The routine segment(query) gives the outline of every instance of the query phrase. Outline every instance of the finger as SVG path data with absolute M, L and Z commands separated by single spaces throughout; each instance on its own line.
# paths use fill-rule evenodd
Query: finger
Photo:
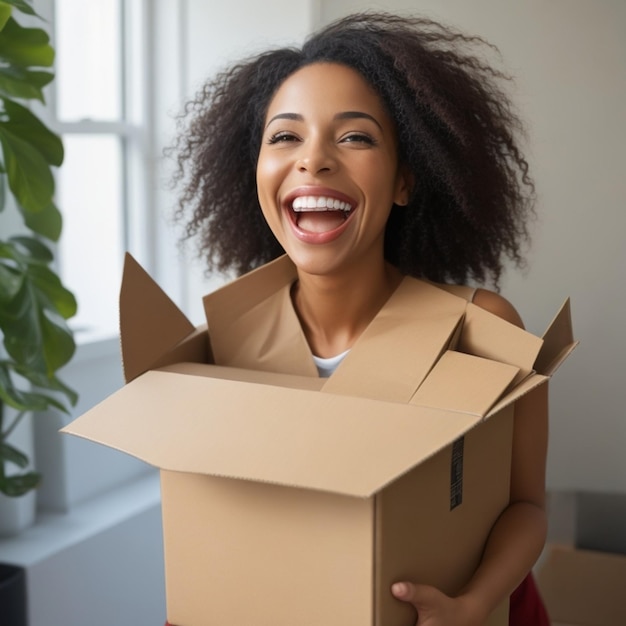
M 392 585 L 391 589 L 392 593 L 397 599 L 405 601 L 411 601 L 413 598 L 415 589 L 415 585 L 409 582 L 397 582 Z
M 430 585 L 416 584 L 405 581 L 401 581 L 393 584 L 391 588 L 392 594 L 398 599 L 413 604 L 417 609 L 429 607 L 442 595 L 440 591 Z

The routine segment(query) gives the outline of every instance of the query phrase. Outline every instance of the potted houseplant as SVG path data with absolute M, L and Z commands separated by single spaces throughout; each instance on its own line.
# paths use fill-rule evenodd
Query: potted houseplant
M 76 349 L 73 334 L 66 321 L 76 313 L 76 302 L 73 295 L 63 284 L 54 270 L 54 255 L 50 244 L 58 241 L 62 228 L 61 216 L 53 201 L 54 189 L 53 167 L 59 167 L 64 159 L 61 138 L 45 126 L 28 104 L 38 102 L 44 104 L 43 88 L 55 77 L 49 70 L 54 61 L 54 51 L 44 30 L 20 25 L 17 11 L 35 17 L 32 7 L 23 0 L 3 0 L 0 6 L 0 211 L 13 211 L 23 224 L 19 235 L 10 236 L 0 233 L 0 408 L 0 494 L 10 497 L 22 496 L 36 487 L 40 479 L 37 473 L 28 469 L 30 462 L 26 453 L 10 443 L 9 438 L 24 416 L 54 407 L 63 411 L 76 402 L 76 394 L 58 378 L 57 371 L 71 359 Z

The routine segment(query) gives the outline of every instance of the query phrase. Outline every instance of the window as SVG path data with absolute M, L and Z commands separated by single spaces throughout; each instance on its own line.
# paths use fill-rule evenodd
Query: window
M 65 160 L 57 176 L 57 200 L 65 220 L 59 250 L 60 273 L 65 283 L 77 295 L 79 310 L 73 322 L 76 329 L 109 333 L 115 332 L 118 326 L 116 305 L 121 275 L 124 251 L 134 246 L 131 240 L 147 236 L 132 228 L 147 205 L 147 192 L 143 183 L 147 178 L 144 165 L 147 161 L 145 100 L 145 66 L 142 21 L 142 0 L 101 0 L 94 2 L 79 0 L 54 0 L 54 44 L 57 55 L 52 109 L 56 118 L 55 128 L 62 136 L 65 148 Z

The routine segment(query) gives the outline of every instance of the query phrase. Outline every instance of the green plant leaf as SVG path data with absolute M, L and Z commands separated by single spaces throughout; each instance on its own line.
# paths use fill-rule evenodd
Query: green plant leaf
M 45 361 L 50 375 L 67 363 L 71 359 L 75 352 L 76 347 L 72 331 L 68 326 L 63 316 L 50 309 L 43 309 L 40 321 L 42 330 Z
M 32 7 L 29 3 L 23 0 L 3 0 L 1 4 L 4 5 L 9 5 L 18 9 L 23 13 L 39 17 Z
M 62 164 L 64 156 L 63 144 L 60 137 L 44 125 L 39 118 L 27 108 L 7 98 L 1 98 L 9 119 L 7 125 L 12 133 L 35 148 L 46 160 L 51 165 L 58 166 Z
M 45 395 L 22 390 L 16 386 L 11 376 L 12 362 L 2 361 L 0 364 L 0 400 L 10 406 L 19 411 L 41 411 L 46 409 L 49 404 Z
M 67 414 L 68 409 L 60 399 L 43 391 L 57 392 L 65 395 L 71 404 L 75 405 L 78 397 L 75 391 L 64 384 L 55 376 L 48 377 L 42 374 L 38 373 L 27 367 L 7 360 L 0 361 L 0 401 L 1 401 L 19 411 L 30 412 L 40 412 L 51 408 L 55 408 Z M 23 379 L 37 386 L 37 390 L 21 389 L 15 384 L 12 372 L 14 372 Z
M 40 307 L 38 295 L 31 285 L 25 285 L 13 302 L 16 308 L 7 315 L 3 312 L 0 318 L 0 325 L 4 333 L 4 345 L 7 352 L 12 358 L 39 373 L 51 377 L 57 369 L 68 363 L 75 351 L 75 344 L 71 330 L 60 315 Z M 14 311 L 19 311 L 18 315 L 13 315 Z
M 28 457 L 21 451 L 9 444 L 3 441 L 0 441 L 0 459 L 14 464 L 23 469 L 27 467 L 29 462 Z
M 12 11 L 12 7 L 5 2 L 0 2 L 0 30 L 2 30 L 11 15 Z
M 24 216 L 26 226 L 36 233 L 52 241 L 58 241 L 62 231 L 62 215 L 54 203 L 50 203 L 47 207 L 40 211 L 26 213 Z
M 57 392 L 61 393 L 67 397 L 71 405 L 75 405 L 78 399 L 78 395 L 76 391 L 66 385 L 56 376 L 48 377 L 17 364 L 13 364 L 11 369 L 40 389 Z M 64 412 L 67 412 L 66 407 L 58 402 L 53 398 L 45 394 L 41 394 L 51 406 L 54 406 Z
M 29 143 L 14 134 L 9 123 L 3 122 L 0 125 L 0 143 L 2 147 L 9 185 L 21 208 L 27 212 L 31 211 L 35 212 L 43 209 L 51 203 L 54 190 L 54 182 L 50 167 L 41 153 Z
M 0 58 L 11 64 L 24 68 L 33 67 L 52 67 L 54 60 L 54 50 L 49 44 L 49 36 L 44 30 L 36 28 L 24 28 L 11 16 L 0 33 Z
M 4 334 L 4 344 L 8 354 L 19 363 L 49 378 L 74 355 L 75 347 L 73 335 L 65 320 L 76 314 L 76 298 L 62 283 L 58 276 L 46 265 L 52 258 L 50 250 L 41 242 L 29 237 L 15 237 L 0 246 L 0 258 L 8 259 L 4 265 L 15 263 L 23 277 L 23 283 L 12 298 L 5 300 L 0 308 L 0 329 Z
M 18 497 L 37 487 L 40 482 L 41 478 L 40 474 L 33 472 L 19 475 L 5 476 L 0 479 L 0 492 L 1 492 L 10 497 Z
M 43 88 L 54 79 L 54 74 L 43 71 L 30 71 L 14 66 L 0 66 L 0 93 L 6 96 L 24 99 L 36 99 L 44 103 Z
M 3 383 L 0 387 L 0 399 L 8 405 L 17 410 L 24 411 L 42 411 L 47 409 L 51 403 L 46 401 L 44 396 L 29 393 L 22 390 L 13 385 L 5 387 Z
M 24 281 L 30 281 L 36 289 L 41 306 L 58 313 L 65 319 L 69 319 L 76 314 L 77 306 L 76 299 L 72 292 L 65 288 L 57 274 L 48 266 L 53 260 L 52 252 L 44 243 L 31 237 L 23 236 L 16 236 L 11 238 L 6 242 L 0 242 L 0 259 L 5 258 L 18 265 Z
M 58 314 L 61 318 L 58 322 L 59 326 L 63 324 L 65 320 L 74 316 L 77 311 L 77 305 L 75 297 L 72 292 L 65 288 L 60 279 L 50 268 L 41 266 L 32 266 L 29 274 L 29 278 L 37 292 L 40 302 L 49 312 Z
M 5 256 L 13 258 L 17 262 L 25 266 L 31 264 L 48 264 L 52 262 L 54 257 L 50 248 L 41 241 L 31 236 L 16 235 L 10 238 L 7 242 L 3 242 L 5 247 L 0 246 L 0 256 Z
M 18 293 L 23 283 L 23 277 L 16 268 L 6 264 L 0 260 L 0 304 L 11 301 Z
M 26 279 L 23 286 L 13 300 L 4 306 L 0 314 L 0 327 L 4 334 L 4 345 L 7 352 L 13 359 L 46 376 L 50 376 L 73 356 L 75 349 L 72 333 L 61 316 L 47 309 L 47 297 L 39 292 L 30 280 Z

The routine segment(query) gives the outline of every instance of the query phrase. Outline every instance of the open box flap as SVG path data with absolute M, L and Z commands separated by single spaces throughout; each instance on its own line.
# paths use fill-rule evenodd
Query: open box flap
M 570 305 L 570 300 L 566 300 L 550 324 L 547 330 L 542 337 L 543 343 L 535 361 L 533 372 L 500 399 L 490 411 L 487 416 L 491 416 L 529 392 L 547 381 L 557 370 L 579 343 L 573 336 Z
M 439 360 L 429 375 L 410 400 L 412 404 L 482 415 L 486 415 L 491 407 L 496 403 L 518 374 L 519 368 L 514 366 L 454 351 L 446 351 Z
M 467 307 L 465 322 L 458 347 L 459 351 L 518 367 L 519 372 L 515 379 L 514 384 L 521 382 L 533 371 L 534 365 L 543 343 L 542 339 L 470 302 Z
M 252 303 L 256 304 L 265 301 L 285 285 L 290 285 L 298 278 L 295 266 L 285 254 L 276 259 L 259 267 L 220 287 L 203 298 L 203 302 L 207 319 L 212 324 L 219 328 L 228 328 L 232 322 L 249 311 Z M 215 306 L 216 301 L 220 306 Z
M 561 308 L 552 321 L 543 336 L 543 345 L 535 364 L 535 370 L 541 374 L 548 376 L 552 376 L 578 344 L 578 341 L 574 340 L 572 326 L 570 301 L 568 297 L 565 301 Z
M 195 376 L 209 377 L 236 381 L 247 382 L 314 391 L 318 391 L 322 389 L 325 379 L 321 378 L 277 373 L 272 373 L 227 366 L 222 366 L 197 362 L 176 362 L 159 368 L 160 371 L 168 371 Z
M 467 301 L 423 281 L 405 277 L 388 301 L 364 331 L 323 388 L 325 392 L 337 393 L 400 402 L 408 402 L 444 352 L 453 347 L 463 321 Z
M 531 389 L 546 381 L 547 377 L 534 374 L 530 376 L 511 392 L 504 395 L 518 372 L 516 367 L 461 353 L 450 350 L 446 352 L 432 370 L 427 378 L 410 400 L 411 405 L 466 413 L 476 416 L 491 416 Z M 194 376 L 210 377 L 235 381 L 249 382 L 314 391 L 326 390 L 327 379 L 276 373 L 199 363 L 177 363 L 159 369 Z M 449 384 L 451 379 L 457 381 L 454 385 Z
M 443 353 L 455 347 L 462 330 L 467 303 L 466 299 L 425 281 L 406 277 L 361 335 L 337 369 L 323 387 L 326 392 L 401 402 L 408 402 Z M 290 288 L 296 277 L 292 262 L 286 257 L 280 258 L 203 298 L 211 341 L 216 362 L 234 367 L 317 376 L 310 349 L 291 301 Z M 511 362 L 520 361 L 529 368 L 536 354 L 525 360 L 517 355 L 515 346 L 510 357 Z M 519 330 L 518 343 L 522 345 L 531 338 L 533 348 L 540 340 Z M 484 326 L 494 321 L 507 324 L 488 313 Z M 490 402 L 495 401 L 490 390 L 486 390 Z
M 509 392 L 501 398 L 498 401 L 490 410 L 485 417 L 490 417 L 496 414 L 507 406 L 513 403 L 521 397 L 548 381 L 549 377 L 534 373 L 531 373 L 528 377 L 518 384 Z
M 392 387 L 392 397 L 369 399 L 361 365 L 370 361 L 348 357 L 320 392 L 314 364 L 291 304 L 288 287 L 293 279 L 293 266 L 285 256 L 218 291 L 227 294 L 232 310 L 210 295 L 205 301 L 210 332 L 214 321 L 230 328 L 252 312 L 278 296 L 278 311 L 288 315 L 287 323 L 279 318 L 280 333 L 287 327 L 297 334 L 282 342 L 282 354 L 267 352 L 264 366 L 281 373 L 273 366 L 298 343 L 310 359 L 300 374 L 317 382 L 288 384 L 247 375 L 242 369 L 229 380 L 198 373 L 211 358 L 207 328 L 195 328 L 128 254 L 121 297 L 121 325 L 126 374 L 131 383 L 63 430 L 123 450 L 163 469 L 204 473 L 297 486 L 364 497 L 371 495 L 472 428 L 476 424 L 548 378 L 531 372 L 535 361 L 545 361 L 552 372 L 572 336 L 566 332 L 569 309 L 562 310 L 545 335 L 548 346 L 538 359 L 543 340 L 453 295 L 424 282 L 408 278 L 354 347 L 355 357 L 366 344 L 375 368 L 393 373 L 399 358 L 418 352 L 402 341 L 404 329 L 412 339 L 427 331 L 437 332 L 418 379 Z M 380 357 L 377 346 L 389 332 L 397 332 L 398 348 Z M 177 361 L 197 361 L 183 369 L 177 371 Z M 458 337 L 458 350 L 469 354 L 448 354 Z M 214 339 L 223 353 L 222 333 L 216 332 Z M 412 330 L 412 315 L 420 320 Z M 165 365 L 170 371 L 153 371 Z
M 479 416 L 348 396 L 151 370 L 130 383 L 62 430 L 121 450 L 162 469 L 215 475 L 280 484 L 362 497 L 370 496 L 456 439 L 481 420 Z
M 202 364 L 212 363 L 213 359 L 211 354 L 206 325 L 198 327 L 172 348 L 161 355 L 154 363 L 150 369 L 160 369 L 169 365 L 187 362 Z
M 203 299 L 212 350 L 216 363 L 235 367 L 296 374 L 306 376 L 317 376 L 317 370 L 301 326 L 293 309 L 290 293 L 291 286 L 296 277 L 295 268 L 287 256 L 283 256 L 206 295 Z
M 119 299 L 119 318 L 123 369 L 126 382 L 130 381 L 155 366 L 161 357 L 168 353 L 195 330 L 194 326 L 158 285 L 128 252 L 125 256 L 122 284 Z

